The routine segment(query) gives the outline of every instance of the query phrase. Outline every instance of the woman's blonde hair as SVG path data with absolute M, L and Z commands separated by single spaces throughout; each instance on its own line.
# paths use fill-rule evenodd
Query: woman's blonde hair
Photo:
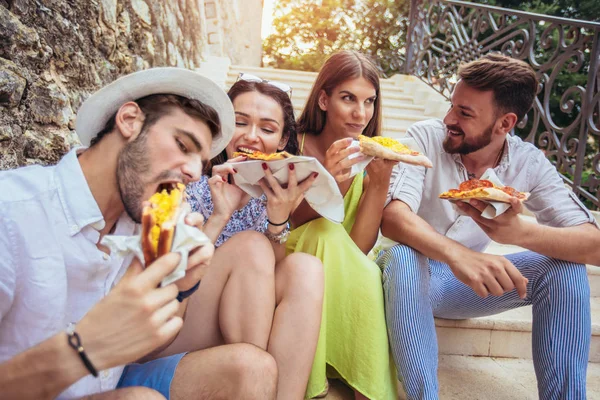
M 380 135 L 381 125 L 381 98 L 379 76 L 379 72 L 375 64 L 366 56 L 356 51 L 345 50 L 336 53 L 327 59 L 322 67 L 312 88 L 306 104 L 298 120 L 297 127 L 297 132 L 319 135 L 325 126 L 326 112 L 319 107 L 319 97 L 322 89 L 328 96 L 332 95 L 333 89 L 345 81 L 362 77 L 371 83 L 376 91 L 376 97 L 374 105 L 374 113 L 362 134 L 370 137 Z

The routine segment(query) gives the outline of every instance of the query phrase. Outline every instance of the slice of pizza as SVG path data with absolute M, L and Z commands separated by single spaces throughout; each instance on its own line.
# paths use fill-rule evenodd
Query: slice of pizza
M 285 151 L 268 154 L 255 150 L 240 148 L 239 151 L 233 152 L 233 157 L 244 156 L 249 160 L 257 160 L 268 161 L 281 160 L 293 157 L 293 155 Z
M 452 189 L 439 195 L 440 198 L 450 200 L 459 200 L 474 199 L 488 201 L 496 201 L 509 203 L 511 198 L 516 198 L 521 201 L 526 201 L 530 194 L 526 192 L 521 192 L 509 186 L 498 186 L 488 180 L 482 179 L 473 179 L 462 182 L 457 189 Z
M 368 156 L 372 156 L 383 159 L 397 161 L 413 165 L 422 166 L 428 168 L 432 168 L 432 164 L 428 157 L 417 151 L 412 150 L 407 146 L 392 138 L 377 136 L 371 138 L 360 134 L 359 139 L 361 153 L 362 153 Z

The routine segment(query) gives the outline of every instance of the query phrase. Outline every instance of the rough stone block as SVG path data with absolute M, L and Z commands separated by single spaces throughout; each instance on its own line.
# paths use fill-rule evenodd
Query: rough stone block
M 69 98 L 53 83 L 47 86 L 35 85 L 31 92 L 31 98 L 30 109 L 33 119 L 37 122 L 44 124 L 53 123 L 59 126 L 66 126 L 71 118 L 74 114 L 70 106 Z
M 15 73 L 7 69 L 0 69 L 0 105 L 11 107 L 15 107 L 19 105 L 26 86 L 26 80 Z
M 151 18 L 150 9 L 144 0 L 131 0 L 131 4 L 133 9 L 138 17 L 145 23 L 150 26 L 152 21 Z
M 13 134 L 13 132 L 11 126 L 7 125 L 0 125 L 0 142 L 8 140 L 12 138 Z
M 28 27 L 21 23 L 19 19 L 7 9 L 3 7 L 0 7 L 0 49 L 6 45 L 19 44 L 29 46 L 33 46 L 39 41 L 39 37 L 37 33 L 34 29 Z
M 110 26 L 114 30 L 117 22 L 117 0 L 101 0 L 102 9 L 103 13 L 103 18 L 106 24 Z

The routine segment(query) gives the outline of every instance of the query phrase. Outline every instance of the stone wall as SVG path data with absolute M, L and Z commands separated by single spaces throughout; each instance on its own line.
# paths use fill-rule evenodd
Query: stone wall
M 58 0 L 0 0 L 0 170 L 36 163 L 47 164 L 56 162 L 78 140 L 73 130 L 76 111 L 86 97 L 100 87 L 124 74 L 153 66 L 177 66 L 196 69 L 208 55 L 227 56 L 235 63 L 260 65 L 260 19 L 262 11 L 262 0 L 98 0 L 80 1 Z

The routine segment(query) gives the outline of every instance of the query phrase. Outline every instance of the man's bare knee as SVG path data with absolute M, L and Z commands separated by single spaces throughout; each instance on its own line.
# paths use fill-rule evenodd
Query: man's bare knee
M 239 393 L 237 398 L 244 399 L 274 399 L 276 395 L 278 373 L 276 363 L 273 357 L 268 353 L 255 346 L 247 344 L 237 344 L 236 355 L 230 366 L 233 377 L 238 383 Z
M 152 389 L 144 387 L 130 387 L 97 394 L 85 397 L 79 400 L 166 400 L 164 396 L 158 392 Z

